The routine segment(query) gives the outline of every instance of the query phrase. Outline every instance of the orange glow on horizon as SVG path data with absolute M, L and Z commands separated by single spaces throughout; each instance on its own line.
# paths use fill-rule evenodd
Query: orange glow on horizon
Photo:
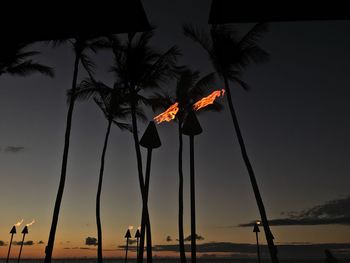
M 214 103 L 214 102 L 217 97 L 221 97 L 224 96 L 225 92 L 225 90 L 223 89 L 219 90 L 217 90 L 213 92 L 209 95 L 196 102 L 193 106 L 193 109 L 197 111 L 200 109 L 205 107 L 209 105 Z
M 165 121 L 169 122 L 174 119 L 176 115 L 179 110 L 178 104 L 180 104 L 177 102 L 172 105 L 165 111 L 155 117 L 154 118 L 154 119 L 157 123 L 158 124 Z

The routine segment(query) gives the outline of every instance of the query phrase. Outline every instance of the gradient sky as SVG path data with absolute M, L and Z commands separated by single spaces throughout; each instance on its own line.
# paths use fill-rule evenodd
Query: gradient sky
M 281 212 L 305 210 L 329 201 L 349 196 L 350 179 L 349 174 L 350 124 L 349 120 L 350 78 L 350 21 L 324 21 L 320 22 L 295 22 L 273 23 L 260 44 L 272 55 L 269 63 L 250 67 L 244 77 L 253 89 L 246 92 L 232 84 L 232 91 L 247 148 L 253 164 L 269 218 L 282 218 Z M 70 47 L 64 46 L 54 49 L 41 44 L 36 44 L 42 52 L 38 60 L 56 68 L 56 76 L 53 80 L 36 74 L 27 78 L 0 77 L 0 172 L 2 180 L 0 186 L 0 240 L 9 241 L 9 231 L 14 223 L 23 217 L 26 223 L 35 218 L 38 222 L 29 228 L 28 240 L 43 240 L 45 244 L 28 247 L 23 252 L 24 257 L 43 257 L 60 175 L 67 107 L 65 94 L 71 83 L 74 58 Z M 220 241 L 254 243 L 254 236 L 249 228 L 235 227 L 259 218 L 249 179 L 242 160 L 227 107 L 222 113 L 208 113 L 198 116 L 205 132 L 196 138 L 196 170 L 197 232 L 208 241 Z M 57 232 L 54 256 L 95 256 L 94 251 L 71 249 L 84 246 L 86 236 L 96 237 L 95 214 L 94 210 L 100 157 L 106 124 L 102 114 L 93 103 L 79 103 L 75 109 L 66 185 Z M 141 203 L 136 166 L 136 158 L 131 134 L 113 128 L 107 155 L 102 200 L 102 214 L 105 249 L 115 249 L 124 243 L 123 237 L 129 225 L 139 226 Z M 177 197 L 178 185 L 177 162 L 177 125 L 165 123 L 158 126 L 163 146 L 154 151 L 149 201 L 154 243 L 165 244 L 166 236 L 177 237 Z M 181 24 L 192 23 L 206 27 L 211 1 L 170 1 L 148 0 L 143 4 L 151 23 L 157 27 L 154 45 L 164 49 L 176 43 L 185 53 L 180 62 L 207 74 L 213 70 L 204 52 L 194 43 L 182 35 Z M 350 226 L 335 225 L 317 226 L 277 226 L 272 228 L 277 243 L 301 242 L 332 243 L 350 242 Z M 185 184 L 185 235 L 190 234 L 189 198 L 188 139 L 185 138 L 184 160 Z M 110 53 L 104 52 L 93 57 L 98 65 L 98 78 L 111 84 L 113 75 L 106 73 L 111 62 Z M 237 27 L 242 33 L 252 25 L 244 24 Z M 6 255 L 7 247 L 0 246 L 0 258 Z M 17 151 L 6 150 L 7 146 L 24 148 Z M 106 256 L 116 256 L 118 252 L 106 252 Z M 215 88 L 223 88 L 219 80 Z M 146 125 L 140 125 L 140 132 L 144 131 Z M 14 240 L 20 241 L 18 233 Z M 172 84 L 164 89 L 173 89 Z

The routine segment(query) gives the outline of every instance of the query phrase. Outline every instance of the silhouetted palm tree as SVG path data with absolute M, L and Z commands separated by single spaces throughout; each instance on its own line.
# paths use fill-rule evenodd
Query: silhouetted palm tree
M 93 96 L 95 102 L 103 113 L 107 121 L 107 128 L 102 151 L 98 185 L 96 200 L 96 220 L 98 240 L 97 249 L 98 262 L 102 263 L 103 259 L 102 252 L 102 230 L 100 214 L 100 202 L 104 170 L 105 157 L 111 128 L 112 124 L 114 124 L 122 130 L 128 129 L 127 130 L 131 131 L 131 127 L 129 124 L 118 121 L 127 119 L 132 114 L 128 102 L 129 98 L 126 90 L 121 87 L 118 83 L 115 83 L 113 88 L 110 87 L 101 82 L 98 82 L 88 79 L 81 82 L 79 86 L 79 90 L 76 91 L 76 99 L 85 100 Z M 141 111 L 137 111 L 138 118 L 146 119 L 145 115 Z
M 141 95 L 141 91 L 146 91 L 152 89 L 160 88 L 161 84 L 169 80 L 173 75 L 173 71 L 179 51 L 175 46 L 163 53 L 151 47 L 150 41 L 154 34 L 153 30 L 139 34 L 129 34 L 127 40 L 123 42 L 116 38 L 112 39 L 114 56 L 114 65 L 112 69 L 119 79 L 130 92 L 130 104 L 132 116 L 132 128 L 136 154 L 140 189 L 143 203 L 140 245 L 140 249 L 138 257 L 138 262 L 142 262 L 143 258 L 145 227 L 145 223 L 149 223 L 146 193 L 142 167 L 142 159 L 139 142 L 136 113 L 136 110 L 140 103 L 147 103 L 145 97 Z M 147 231 L 147 258 L 148 262 L 152 261 L 151 232 Z
M 70 140 L 70 136 L 73 112 L 76 96 L 77 81 L 80 62 L 91 77 L 93 70 L 94 64 L 89 58 L 86 52 L 91 51 L 96 52 L 99 48 L 103 48 L 107 42 L 99 38 L 86 38 L 80 37 L 70 41 L 74 49 L 75 57 L 73 76 L 71 92 L 71 98 L 69 102 L 69 106 L 67 115 L 65 137 L 62 163 L 60 180 L 54 208 L 51 226 L 49 236 L 48 242 L 45 251 L 45 263 L 50 263 L 52 258 L 52 253 L 54 245 L 56 230 L 59 216 L 60 208 L 61 203 L 64 190 L 66 175 L 68 156 Z
M 268 54 L 262 48 L 258 46 L 258 42 L 261 36 L 267 29 L 267 25 L 264 23 L 257 24 L 247 33 L 240 39 L 237 38 L 237 33 L 230 27 L 226 25 L 215 25 L 211 27 L 210 38 L 206 33 L 191 26 L 184 26 L 184 34 L 189 37 L 194 41 L 201 45 L 208 54 L 213 66 L 218 74 L 224 81 L 228 103 L 234 126 L 241 150 L 242 156 L 248 172 L 255 196 L 263 225 L 272 261 L 274 263 L 278 263 L 277 252 L 273 240 L 273 236 L 270 230 L 263 202 L 259 190 L 255 176 L 254 171 L 248 156 L 231 97 L 231 91 L 229 85 L 229 81 L 233 81 L 237 83 L 246 90 L 248 86 L 241 78 L 243 71 L 251 62 L 263 62 L 267 60 Z
M 40 52 L 36 51 L 28 51 L 30 44 L 18 43 L 10 43 L 7 45 L 1 44 L 0 55 L 0 76 L 4 74 L 19 76 L 26 76 L 35 73 L 40 73 L 52 77 L 54 76 L 54 72 L 52 68 L 39 63 L 32 60 L 33 56 L 40 54 Z
M 200 77 L 200 71 L 193 71 L 187 68 L 183 67 L 178 70 L 176 87 L 174 96 L 167 94 L 158 93 L 152 98 L 153 102 L 153 109 L 155 110 L 159 108 L 165 109 L 176 102 L 178 102 L 179 111 L 176 116 L 176 120 L 178 121 L 178 134 L 179 144 L 178 161 L 179 183 L 178 202 L 179 202 L 178 225 L 180 258 L 182 263 L 186 262 L 185 248 L 184 243 L 183 216 L 183 165 L 182 167 L 183 146 L 182 125 L 185 117 L 189 111 L 193 110 L 193 104 L 197 101 L 204 97 L 207 92 L 214 83 L 215 81 L 215 74 L 211 73 L 201 78 Z M 202 109 L 202 110 L 221 110 L 220 104 L 214 102 L 214 104 Z M 191 216 L 193 216 L 194 211 L 191 211 Z M 195 200 L 191 201 L 195 203 Z

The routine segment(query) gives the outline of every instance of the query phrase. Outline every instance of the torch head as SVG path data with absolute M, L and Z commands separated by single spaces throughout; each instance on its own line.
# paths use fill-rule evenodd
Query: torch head
M 202 133 L 202 129 L 194 111 L 190 111 L 185 119 L 182 129 L 182 133 L 186 135 L 193 136 L 198 135 Z
M 24 234 L 28 234 L 28 228 L 29 227 L 25 226 L 22 231 L 21 233 Z
M 13 226 L 10 232 L 10 234 L 16 234 L 16 228 L 17 227 Z
M 135 238 L 140 238 L 141 234 L 140 236 L 140 232 L 138 228 L 135 234 Z
M 131 238 L 131 234 L 129 229 L 128 229 L 125 235 L 125 238 Z
M 257 233 L 260 232 L 259 227 L 257 223 L 255 223 L 254 226 L 253 232 Z
M 148 126 L 140 141 L 140 145 L 148 149 L 152 149 L 157 148 L 161 146 L 161 142 L 159 137 L 155 123 L 152 121 L 150 121 Z

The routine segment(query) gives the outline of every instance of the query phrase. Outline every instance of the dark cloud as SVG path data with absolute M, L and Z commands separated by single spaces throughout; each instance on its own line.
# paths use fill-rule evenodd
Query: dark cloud
M 87 237 L 85 240 L 85 245 L 92 246 L 97 246 L 98 244 L 98 242 L 96 238 L 92 237 Z
M 34 241 L 30 240 L 25 242 L 23 244 L 25 246 L 30 246 L 34 245 Z M 12 244 L 15 245 L 19 245 L 17 246 L 22 245 L 22 242 L 23 241 L 13 241 Z
M 322 205 L 320 205 L 298 212 L 292 211 L 294 212 L 281 213 L 288 216 L 286 218 L 274 219 L 268 221 L 271 226 L 279 226 L 302 225 L 324 225 L 333 224 L 350 225 L 350 196 L 347 197 L 340 199 L 333 200 L 326 203 Z M 254 225 L 255 221 L 238 225 L 244 227 L 250 227 Z
M 0 240 L 0 246 L 6 246 L 6 243 L 4 241 Z
M 171 236 L 167 236 L 166 238 L 166 242 L 171 242 L 172 240 Z
M 44 241 L 40 240 L 37 244 L 44 244 Z
M 24 150 L 24 147 L 20 146 L 8 146 L 5 148 L 5 152 L 10 153 L 16 153 L 20 152 Z
M 196 240 L 200 241 L 204 240 L 204 237 L 197 234 L 196 235 Z M 187 236 L 184 240 L 186 242 L 192 241 L 191 240 L 191 235 Z

